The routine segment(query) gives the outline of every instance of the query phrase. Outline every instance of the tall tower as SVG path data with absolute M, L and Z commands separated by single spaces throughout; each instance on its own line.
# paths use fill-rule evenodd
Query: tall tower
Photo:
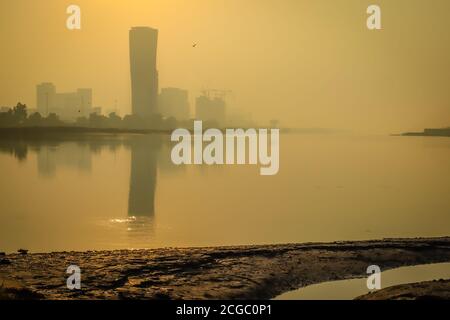
M 156 67 L 158 30 L 148 27 L 133 27 L 129 33 L 130 55 L 131 86 L 132 88 L 132 114 L 142 116 L 148 116 L 157 112 L 158 80 L 158 73 Z

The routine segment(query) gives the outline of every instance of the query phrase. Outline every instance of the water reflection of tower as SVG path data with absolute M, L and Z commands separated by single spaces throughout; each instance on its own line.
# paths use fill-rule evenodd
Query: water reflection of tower
M 131 150 L 131 163 L 130 184 L 129 193 L 128 212 L 129 216 L 142 217 L 153 217 L 155 210 L 155 196 L 157 173 L 157 159 L 160 146 L 160 137 L 155 135 L 146 135 L 144 136 L 136 137 L 130 142 Z

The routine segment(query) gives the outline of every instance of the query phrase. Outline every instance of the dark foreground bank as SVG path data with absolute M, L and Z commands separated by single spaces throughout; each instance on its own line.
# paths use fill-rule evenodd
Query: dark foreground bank
M 429 281 L 393 286 L 358 297 L 357 300 L 446 300 L 450 301 L 450 280 L 440 279 L 439 280 Z
M 61 299 L 270 299 L 284 292 L 315 283 L 358 277 L 367 277 L 366 270 L 369 265 L 377 264 L 383 271 L 397 267 L 450 261 L 450 237 L 443 238 L 393 239 L 370 241 L 274 245 L 204 248 L 170 248 L 164 249 L 44 253 L 40 254 L 12 254 L 0 257 L 0 281 L 2 298 Z M 81 290 L 68 290 L 66 282 L 69 275 L 65 272 L 70 265 L 77 265 L 81 270 Z

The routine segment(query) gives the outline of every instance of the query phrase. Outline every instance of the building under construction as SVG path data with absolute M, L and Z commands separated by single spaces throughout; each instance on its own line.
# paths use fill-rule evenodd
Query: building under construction
M 196 119 L 213 124 L 219 126 L 225 125 L 226 119 L 226 102 L 225 98 L 229 91 L 219 90 L 204 90 L 201 96 L 197 97 L 196 102 Z

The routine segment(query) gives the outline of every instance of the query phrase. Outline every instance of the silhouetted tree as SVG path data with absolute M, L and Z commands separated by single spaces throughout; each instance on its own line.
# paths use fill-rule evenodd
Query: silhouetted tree
M 181 125 L 175 117 L 163 118 L 161 114 L 155 114 L 143 117 L 138 115 L 126 115 L 123 119 L 114 112 L 111 112 L 108 117 L 94 113 L 90 114 L 88 118 L 84 117 L 78 117 L 75 122 L 75 125 L 81 127 L 106 128 L 150 129 L 155 130 L 172 130 Z M 0 112 L 0 127 L 31 126 L 71 126 L 63 122 L 56 113 L 50 113 L 47 117 L 43 117 L 39 112 L 35 112 L 27 117 L 27 109 L 26 105 L 19 102 L 15 107 L 5 112 Z
M 151 115 L 145 119 L 145 129 L 149 129 L 158 130 L 163 129 L 163 119 L 161 115 L 162 114 L 155 114 Z
M 168 117 L 170 118 L 165 119 L 164 125 L 164 129 L 169 130 L 176 129 L 174 128 L 178 127 L 178 123 L 176 119 L 177 118 L 172 117 Z
M 12 112 L 13 111 L 9 110 L 6 112 L 1 112 L 0 115 L 0 126 L 3 127 L 4 127 L 8 126 L 10 121 L 11 121 L 12 117 Z
M 89 117 L 89 126 L 97 128 L 100 128 L 105 127 L 108 118 L 102 115 L 98 115 L 97 113 L 91 113 Z
M 63 124 L 56 113 L 50 113 L 45 120 L 45 124 L 49 126 L 58 126 Z
M 141 129 L 145 127 L 145 123 L 141 117 L 137 115 L 126 115 L 123 120 L 123 125 L 125 128 L 134 129 Z
M 42 125 L 43 123 L 43 119 L 40 113 L 38 112 L 34 112 L 36 113 L 31 114 L 28 118 L 26 122 L 27 125 L 36 126 Z
M 0 126 L 6 127 L 17 126 L 23 125 L 27 117 L 27 114 L 26 105 L 20 103 L 20 102 L 12 109 L 10 109 L 6 112 L 4 112 L 0 113 Z
M 120 128 L 122 125 L 122 120 L 120 116 L 119 116 L 114 112 L 113 112 L 109 114 L 108 119 L 108 127 L 113 128 Z
M 78 117 L 76 121 L 76 125 L 82 127 L 88 127 L 89 123 L 88 119 L 85 117 Z
M 22 104 L 19 102 L 13 110 L 13 114 L 19 124 L 23 123 L 27 117 L 27 108 L 25 104 Z

